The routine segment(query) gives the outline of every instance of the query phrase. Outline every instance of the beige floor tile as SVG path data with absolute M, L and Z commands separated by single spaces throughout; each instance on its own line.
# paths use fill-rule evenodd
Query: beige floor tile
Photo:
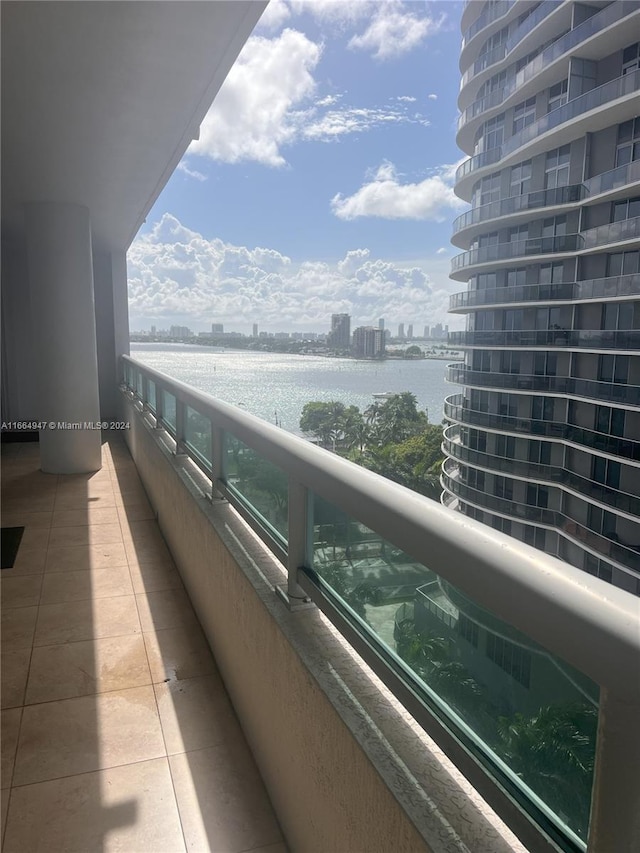
M 3 651 L 1 657 L 1 694 L 2 708 L 9 708 L 23 705 L 31 654 L 31 648 L 23 648 L 10 651 Z
M 83 509 L 88 505 L 93 508 L 100 509 L 108 507 L 115 507 L 116 503 L 113 491 L 106 491 L 100 494 L 95 494 L 90 496 L 80 493 L 65 493 L 56 495 L 55 506 L 50 507 L 56 511 Z
M 110 475 L 109 471 L 103 468 L 95 472 L 84 474 L 66 474 L 58 475 L 58 483 L 61 488 L 68 488 L 74 486 L 78 488 L 88 489 L 90 485 L 103 482 L 110 483 Z
M 21 708 L 8 709 L 3 711 L 1 717 L 1 786 L 4 790 L 12 785 L 12 777 L 17 746 L 23 709 Z
M 89 545 L 118 543 L 122 541 L 122 532 L 119 522 L 114 523 L 95 525 L 86 525 L 71 527 L 52 528 L 50 534 L 49 547 L 70 547 L 78 545 Z
M 14 769 L 14 785 L 23 785 L 160 757 L 165 755 L 161 728 L 153 692 L 149 685 L 124 690 L 27 706 L 24 710 Z
M 44 495 L 24 497 L 5 497 L 2 502 L 3 512 L 20 513 L 28 512 L 35 513 L 53 511 L 56 499 L 54 495 Z
M 146 594 L 156 591 L 183 588 L 181 576 L 173 563 L 160 561 L 155 563 L 133 564 L 129 568 L 134 591 L 138 594 Z
M 158 682 L 181 680 L 217 673 L 217 668 L 203 632 L 198 625 L 191 628 L 173 628 L 143 634 L 153 681 Z
M 25 526 L 25 529 L 19 547 L 21 551 L 35 549 L 47 549 L 49 542 L 50 530 L 48 526 L 44 527 Z M 8 526 L 5 522 L 3 517 L 3 525 Z
M 65 547 L 49 547 L 45 565 L 45 571 L 68 571 L 93 569 L 127 565 L 127 559 L 124 545 L 120 542 L 113 543 L 88 545 L 77 545 Z
M 122 526 L 126 538 L 134 542 L 145 542 L 149 541 L 165 543 L 155 518 L 134 520 L 126 518 Z
M 30 853 L 34 851 L 90 853 L 182 853 L 185 848 L 169 770 L 166 757 L 129 765 L 26 786 L 14 790 L 7 825 L 4 853 Z
M 95 509 L 88 507 L 84 509 L 72 510 L 63 510 L 53 511 L 51 522 L 51 526 L 55 528 L 63 528 L 87 525 L 118 524 L 120 520 L 118 514 L 117 508 L 114 506 L 101 509 Z
M 13 568 L 18 569 L 24 574 L 35 574 L 43 572 L 46 562 L 48 552 L 46 548 L 41 548 L 23 549 L 20 545 Z
M 1 613 L 2 631 L 2 651 L 8 651 L 23 648 L 32 648 L 38 610 L 38 606 L 31 606 L 6 610 Z
M 39 603 L 43 574 L 38 574 L 10 577 L 11 569 L 3 571 L 0 583 L 2 610 L 19 607 L 35 606 Z
M 130 595 L 134 593 L 128 567 L 114 567 L 109 569 L 97 569 L 89 571 L 69 572 L 52 572 L 44 574 L 40 603 L 47 604 Z
M 54 645 L 64 643 L 141 633 L 140 622 L 134 596 L 121 596 L 96 600 L 44 605 L 40 605 L 34 642 L 34 646 Z
M 153 538 L 145 539 L 141 541 L 135 541 L 125 538 L 124 545 L 129 564 L 138 564 L 156 561 L 162 561 L 166 562 L 172 560 L 171 554 L 163 538 L 159 533 Z
M 239 725 L 219 675 L 209 675 L 201 677 L 165 683 L 154 684 L 160 716 L 168 754 L 174 754 L 213 746 L 228 738 Z
M 11 512 L 2 505 L 2 525 L 6 527 L 24 526 L 28 530 L 34 528 L 45 528 L 50 527 L 53 515 L 53 511 L 41 512 Z
M 191 603 L 184 589 L 169 589 L 136 596 L 143 631 L 148 632 L 181 626 L 190 627 L 199 625 L 194 613 Z
M 242 734 L 239 730 L 214 747 L 184 754 L 170 756 L 169 761 L 187 848 L 198 851 L 211 850 L 236 853 L 283 841 L 282 836 L 261 778 Z
M 141 520 L 155 519 L 155 514 L 149 502 L 130 506 L 118 506 L 117 510 L 120 520 L 123 525 L 127 522 L 131 522 Z
M 130 507 L 136 505 L 148 506 L 149 502 L 146 493 L 143 489 L 138 489 L 130 491 L 118 491 L 116 486 L 115 493 L 115 504 L 118 506 Z
M 25 704 L 32 704 L 141 686 L 152 683 L 142 635 L 138 634 L 34 648 L 30 667 Z

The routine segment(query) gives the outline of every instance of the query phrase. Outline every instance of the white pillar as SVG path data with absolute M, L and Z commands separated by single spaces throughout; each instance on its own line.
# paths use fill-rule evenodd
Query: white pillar
M 41 468 L 47 473 L 81 473 L 95 471 L 101 467 L 101 431 L 84 428 L 85 424 L 97 424 L 100 420 L 94 303 L 92 253 L 89 210 L 81 205 L 47 202 L 26 205 L 27 254 L 34 341 L 38 359 L 39 384 L 38 395 L 38 418 L 56 426 L 40 431 Z M 59 424 L 79 424 L 81 428 L 59 429 Z

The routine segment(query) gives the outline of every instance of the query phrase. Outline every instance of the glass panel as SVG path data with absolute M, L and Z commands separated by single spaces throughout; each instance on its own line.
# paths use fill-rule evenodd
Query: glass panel
M 466 736 L 487 764 L 505 773 L 522 798 L 542 800 L 542 809 L 552 821 L 584 844 L 587 834 L 595 750 L 599 693 L 597 685 L 521 633 L 483 609 L 421 563 L 315 494 L 313 498 L 313 569 L 383 645 L 410 667 L 424 700 Z
M 154 382 L 149 379 L 147 385 L 148 393 L 148 397 L 147 401 L 148 405 L 152 412 L 156 413 L 156 386 Z
M 166 391 L 163 391 L 163 422 L 168 427 L 168 431 L 175 436 L 176 430 L 176 400 L 174 396 Z
M 188 406 L 186 406 L 185 442 L 189 448 L 195 452 L 210 468 L 212 461 L 211 438 L 211 424 L 209 418 L 205 416 Z
M 143 379 L 142 374 L 139 370 L 135 370 L 135 388 L 137 396 L 141 399 L 143 398 Z
M 235 491 L 263 525 L 287 541 L 288 535 L 288 478 L 284 471 L 274 465 L 232 435 L 225 434 L 225 443 L 227 484 Z

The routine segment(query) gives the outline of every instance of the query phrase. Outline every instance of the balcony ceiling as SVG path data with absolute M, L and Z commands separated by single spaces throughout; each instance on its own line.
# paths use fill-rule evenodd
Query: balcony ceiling
M 267 3 L 239 0 L 225 2 L 15 2 L 2 4 L 2 212 L 4 236 L 19 240 L 23 227 L 23 203 L 38 201 L 74 202 L 90 208 L 94 246 L 102 249 L 127 248 L 191 140 L 198 135 L 199 124 Z

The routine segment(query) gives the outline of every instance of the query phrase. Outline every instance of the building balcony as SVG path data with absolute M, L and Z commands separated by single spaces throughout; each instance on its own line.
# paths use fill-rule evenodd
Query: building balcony
M 462 281 L 470 270 L 488 263 L 504 265 L 509 262 L 534 256 L 552 256 L 573 253 L 579 254 L 590 253 L 603 247 L 616 245 L 638 240 L 640 236 L 640 216 L 602 225 L 579 233 L 550 237 L 539 237 L 499 243 L 473 249 L 455 256 L 451 264 L 451 277 Z
M 579 523 L 573 518 L 560 511 L 492 495 L 483 490 L 473 488 L 459 479 L 456 460 L 449 459 L 444 462 L 441 481 L 444 488 L 466 502 L 482 509 L 486 509 L 511 519 L 525 521 L 560 531 L 579 544 L 588 546 L 606 558 L 615 561 L 618 566 L 631 569 L 635 572 L 640 571 L 640 544 L 624 545 L 616 538 L 612 539 L 598 533 Z
M 555 284 L 538 284 L 465 291 L 453 295 L 450 299 L 450 311 L 465 313 L 472 309 L 484 306 L 503 306 L 501 305 L 559 302 L 578 302 L 594 300 L 602 301 L 615 300 L 640 295 L 640 274 L 623 275 L 604 278 Z
M 448 344 L 453 347 L 468 348 L 549 349 L 585 349 L 597 352 L 604 350 L 609 351 L 614 350 L 626 353 L 640 353 L 640 330 L 575 330 L 565 329 L 539 330 L 522 329 L 506 331 L 461 331 L 449 333 Z
M 474 81 L 474 90 L 487 78 L 497 70 L 496 66 L 508 57 L 514 60 L 521 55 L 526 55 L 535 44 L 544 43 L 552 35 L 555 27 L 562 29 L 570 26 L 570 3 L 559 3 L 554 0 L 543 0 L 504 43 L 478 57 L 466 70 L 461 79 L 459 102 L 461 110 L 467 106 L 466 97 L 468 84 Z M 552 13 L 556 13 L 546 27 L 539 27 Z M 463 67 L 467 64 L 467 58 L 461 55 L 461 63 Z
M 565 468 L 498 456 L 467 447 L 460 441 L 459 426 L 452 426 L 445 430 L 443 441 L 443 452 L 458 461 L 489 472 L 561 487 L 565 486 L 574 492 L 592 499 L 597 502 L 640 519 L 640 497 L 622 492 L 585 477 Z
M 566 66 L 570 53 L 579 47 L 583 52 L 585 43 L 592 39 L 599 39 L 603 37 L 604 31 L 616 24 L 623 27 L 635 25 L 628 20 L 629 16 L 635 16 L 640 8 L 640 3 L 635 0 L 619 4 L 613 3 L 605 7 L 559 38 L 541 52 L 530 62 L 516 73 L 515 65 L 505 85 L 476 100 L 465 109 L 458 118 L 457 145 L 465 151 L 472 144 L 475 131 L 480 122 L 490 117 L 492 112 L 505 105 L 517 93 L 519 101 L 537 92 L 528 85 L 538 79 L 543 72 L 548 72 L 550 83 L 556 82 L 550 76 L 561 76 L 557 67 L 558 61 L 564 58 Z M 536 87 L 540 90 L 545 87 L 546 79 Z
M 445 398 L 444 413 L 445 417 L 452 422 L 515 435 L 527 435 L 562 441 L 572 446 L 618 457 L 622 460 L 640 461 L 640 442 L 630 438 L 614 436 L 564 422 L 550 421 L 526 417 L 486 412 L 470 408 L 461 393 Z
M 456 194 L 463 198 L 468 198 L 472 183 L 482 176 L 486 168 L 500 162 L 502 167 L 515 162 L 517 158 L 526 158 L 545 150 L 548 143 L 547 134 L 554 130 L 554 145 L 562 145 L 586 131 L 592 132 L 623 120 L 634 114 L 626 109 L 625 104 L 640 88 L 640 69 L 629 74 L 616 78 L 573 99 L 548 113 L 519 132 L 506 139 L 502 145 L 474 155 L 464 162 L 456 171 Z
M 473 370 L 462 363 L 447 364 L 446 378 L 449 382 L 466 386 L 548 394 L 600 400 L 619 404 L 627 408 L 640 406 L 640 386 L 563 376 L 555 376 Z
M 544 209 L 572 207 L 583 206 L 601 201 L 605 197 L 617 198 L 622 192 L 633 192 L 634 186 L 640 182 L 640 161 L 635 161 L 586 180 L 581 184 L 536 191 L 518 196 L 511 197 L 473 208 L 457 217 L 453 224 L 453 229 L 456 236 L 455 244 L 463 248 L 480 232 L 483 224 L 493 223 L 503 217 L 509 217 L 510 223 L 517 224 L 521 220 L 526 221 L 530 211 Z
M 475 36 L 494 22 L 499 21 L 501 25 L 515 5 L 515 0 L 498 0 L 498 2 L 488 5 L 478 18 L 464 31 L 462 41 L 462 53 L 468 47 L 470 42 Z

